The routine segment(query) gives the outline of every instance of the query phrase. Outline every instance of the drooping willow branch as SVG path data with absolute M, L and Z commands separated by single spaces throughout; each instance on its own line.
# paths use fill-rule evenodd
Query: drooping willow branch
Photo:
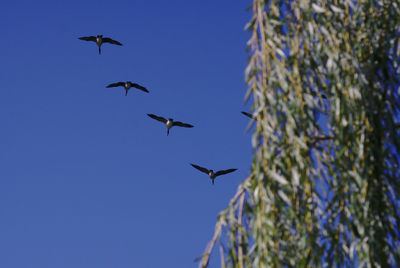
M 224 214 L 226 214 L 228 210 L 236 205 L 239 199 L 239 209 L 237 221 L 239 226 L 242 223 L 241 219 L 243 215 L 242 210 L 243 212 L 243 207 L 244 199 L 246 191 L 243 187 L 239 187 L 235 195 L 230 201 L 229 207 L 220 213 L 218 220 L 216 224 L 213 237 L 206 247 L 203 254 L 195 259 L 194 261 L 200 261 L 199 267 L 205 268 L 208 264 L 210 257 L 212 251 L 215 245 L 216 241 L 220 238 L 223 227 L 228 224 L 224 221 Z M 247 181 L 251 180 L 251 176 L 244 181 L 241 185 L 245 185 Z M 241 237 L 240 230 L 237 236 Z M 240 226 L 237 227 L 241 228 Z M 242 249 L 241 250 L 242 253 Z

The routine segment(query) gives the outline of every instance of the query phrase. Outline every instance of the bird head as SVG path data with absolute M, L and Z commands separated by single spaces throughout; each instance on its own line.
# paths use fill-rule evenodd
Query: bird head
M 173 122 L 173 119 L 171 118 L 169 118 L 168 121 Z

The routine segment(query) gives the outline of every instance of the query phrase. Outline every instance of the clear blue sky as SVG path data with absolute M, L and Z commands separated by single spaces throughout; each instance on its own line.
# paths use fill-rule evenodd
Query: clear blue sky
M 0 123 L 0 267 L 58 268 L 145 267 L 195 267 L 194 258 L 201 254 L 212 236 L 218 212 L 226 207 L 241 181 L 249 175 L 251 160 L 251 133 L 244 133 L 249 120 L 239 112 L 250 108 L 242 105 L 245 93 L 244 72 L 247 56 L 245 51 L 248 35 L 243 29 L 251 14 L 245 11 L 250 2 L 222 0 L 215 1 L 17 1 L 4 0 L 0 6 L 1 41 L 0 46 Z M 162 124 L 147 117 L 148 112 L 193 124 L 193 129 L 173 128 L 168 138 Z M 214 187 L 207 176 L 191 167 L 190 162 L 214 169 L 239 168 L 237 172 L 217 178 Z M 79 36 L 102 34 L 124 43 L 123 47 L 104 44 L 100 57 L 95 43 L 80 41 Z M 108 83 L 127 80 L 140 83 L 150 90 L 149 94 L 132 89 L 126 98 L 122 88 L 104 88 Z M 215 254 L 210 267 L 220 265 Z

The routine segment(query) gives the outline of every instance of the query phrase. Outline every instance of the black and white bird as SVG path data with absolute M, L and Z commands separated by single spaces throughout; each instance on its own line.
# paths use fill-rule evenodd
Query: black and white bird
M 210 170 L 207 169 L 194 164 L 189 164 L 192 166 L 202 172 L 207 174 L 210 178 L 212 180 L 212 184 L 214 184 L 214 181 L 216 177 L 222 175 L 230 173 L 235 171 L 238 169 L 232 169 L 222 170 L 215 172 L 212 169 Z
M 121 86 L 124 87 L 125 91 L 125 96 L 127 96 L 128 92 L 129 89 L 133 87 L 148 93 L 150 92 L 144 87 L 136 83 L 132 83 L 131 81 L 127 81 L 125 82 L 118 82 L 110 84 L 105 87 L 109 88 L 113 87 L 117 87 Z
M 96 36 L 92 36 L 82 37 L 78 38 L 78 39 L 86 41 L 91 41 L 96 42 L 97 45 L 99 50 L 99 54 L 101 54 L 101 45 L 104 43 L 109 43 L 121 46 L 123 45 L 121 43 L 117 41 L 107 37 L 103 37 L 103 35 L 98 35 Z
M 175 121 L 171 118 L 168 119 L 168 120 L 162 117 L 154 115 L 155 114 L 146 114 L 150 117 L 165 124 L 167 128 L 167 137 L 169 134 L 169 130 L 174 126 L 176 126 L 190 128 L 194 127 L 194 126 L 190 124 L 184 123 L 177 121 Z

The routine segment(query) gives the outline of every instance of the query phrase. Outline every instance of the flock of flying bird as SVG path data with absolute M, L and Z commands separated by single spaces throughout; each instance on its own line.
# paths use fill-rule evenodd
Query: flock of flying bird
M 174 126 L 189 128 L 193 128 L 193 125 L 176 121 L 171 118 L 167 119 L 163 117 L 152 114 L 147 114 L 149 117 L 165 124 L 167 129 L 167 135 L 169 135 L 170 129 Z M 91 41 L 96 43 L 98 47 L 99 54 L 101 54 L 101 48 L 102 44 L 107 43 L 122 46 L 120 42 L 107 37 L 103 37 L 103 35 L 99 35 L 95 36 L 88 36 L 78 38 L 81 40 L 87 41 Z M 216 171 L 216 172 L 211 169 L 209 169 L 193 164 L 189 164 L 192 166 L 202 172 L 207 174 L 211 179 L 213 184 L 216 177 L 222 175 L 230 173 L 235 171 L 238 169 L 231 169 Z M 136 83 L 132 83 L 130 80 L 125 82 L 118 82 L 110 84 L 106 86 L 107 88 L 118 87 L 122 86 L 125 90 L 125 96 L 127 96 L 128 92 L 132 87 L 145 92 L 148 93 L 150 92 L 144 87 Z M 250 114 L 245 112 L 241 112 L 245 115 L 255 120 L 255 118 Z

